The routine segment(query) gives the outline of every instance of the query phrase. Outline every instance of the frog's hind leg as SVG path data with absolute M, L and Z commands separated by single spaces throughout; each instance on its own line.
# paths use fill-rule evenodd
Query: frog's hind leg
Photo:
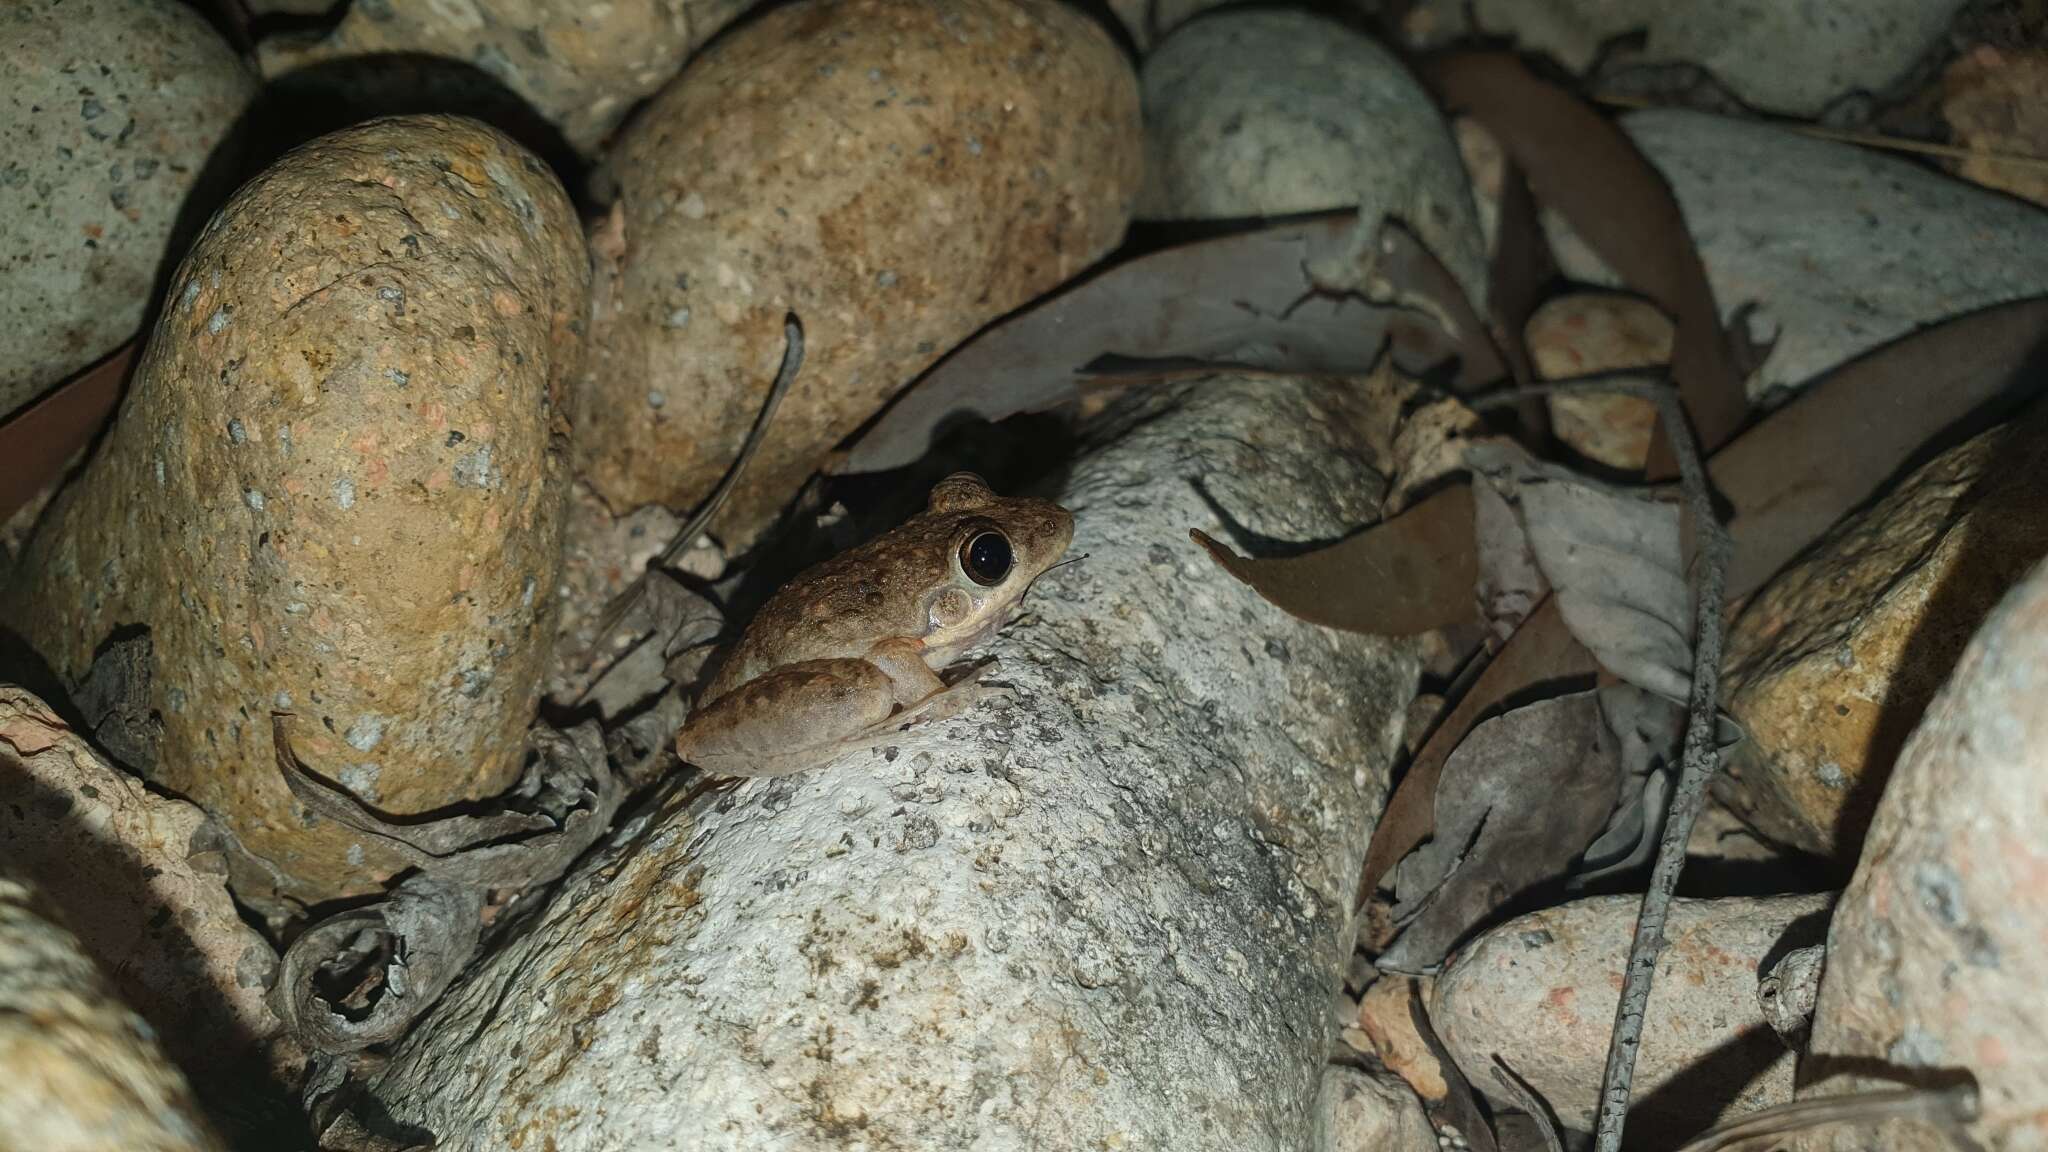
M 693 712 L 675 740 L 679 758 L 711 774 L 752 777 L 786 775 L 822 764 L 859 735 L 886 720 L 898 704 L 892 680 L 884 670 L 864 659 L 842 658 L 798 662 L 757 677 Z

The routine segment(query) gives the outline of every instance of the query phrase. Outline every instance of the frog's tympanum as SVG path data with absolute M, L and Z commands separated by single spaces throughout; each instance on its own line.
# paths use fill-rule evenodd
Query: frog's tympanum
M 993 660 L 949 686 L 938 673 L 995 632 L 1015 612 L 1031 582 L 1060 559 L 1072 540 L 1073 517 L 1049 500 L 997 497 L 979 476 L 959 472 L 938 484 L 925 511 L 902 526 L 802 573 L 766 602 L 722 665 L 675 741 L 682 760 L 714 775 L 778 777 L 820 765 L 839 751 L 912 723 L 956 715 L 990 689 L 978 684 Z

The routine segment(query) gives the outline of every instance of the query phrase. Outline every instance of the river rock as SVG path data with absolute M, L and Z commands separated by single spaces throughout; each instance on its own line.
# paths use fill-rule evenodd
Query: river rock
M 1969 1133 L 1984 1147 L 2002 1152 L 2041 1147 L 2048 1137 L 2048 999 L 2048 964 L 2040 944 L 2048 930 L 2048 847 L 2040 833 L 2048 823 L 2048 568 L 2037 566 L 1985 621 L 1906 744 L 1875 814 L 1857 869 L 1834 920 L 1809 1049 L 1812 1066 L 1854 1073 L 1875 1065 L 1896 1070 L 1885 1084 L 1846 1074 L 1818 1084 L 1812 1095 L 1864 1087 L 1889 1088 L 1933 1070 L 1974 1075 L 1982 1119 Z M 1881 1146 L 1913 1152 L 1958 1146 L 1925 1127 L 1896 1125 Z M 1800 1145 L 1808 1149 L 1837 1148 L 1833 1136 L 1868 1136 L 1869 1128 L 1818 1133 Z
M 570 877 L 524 933 L 448 995 L 373 1081 L 374 1109 L 437 1134 L 446 1150 L 556 1145 L 596 1151 L 668 1145 L 680 1130 L 700 1149 L 857 1145 L 903 1149 L 1139 1148 L 1296 1150 L 1309 1145 L 1352 933 L 1353 896 L 1367 831 L 1381 804 L 1418 662 L 1412 644 L 1325 631 L 1288 617 L 1218 568 L 1185 535 L 1235 520 L 1260 539 L 1324 540 L 1368 519 L 1378 485 L 1360 463 L 1370 431 L 1354 388 L 1331 382 L 1220 377 L 1140 394 L 1092 430 L 1108 442 L 1075 462 L 1054 495 L 1077 516 L 1072 563 L 1039 580 L 1030 609 L 991 645 L 1013 694 L 794 777 L 749 780 L 727 795 L 693 798 L 679 787 Z
M 76 938 L 62 926 L 49 904 L 21 881 L 0 875 L 0 1147 L 10 1152 L 216 1152 L 225 1148 L 210 1129 L 181 1073 L 164 1057 L 151 1026 L 124 1005 Z
M 1440 1061 L 1416 1027 L 1411 1005 L 1418 1000 L 1427 1004 L 1433 980 L 1386 973 L 1379 976 L 1361 995 L 1356 1016 L 1356 1029 L 1364 1049 L 1373 1053 L 1385 1067 L 1406 1082 L 1420 1098 L 1434 1103 L 1444 1100 L 1449 1091 Z
M 1991 431 L 1948 451 L 1916 470 L 1879 501 L 1845 519 L 1751 599 L 1729 629 L 1723 701 L 1748 732 L 1714 783 L 1716 797 L 1773 842 L 1839 861 L 1845 871 L 1856 854 L 1900 749 L 1986 615 L 2015 581 L 2048 552 L 2048 511 L 2039 500 L 2042 478 L 2048 475 L 2048 411 L 2009 431 Z
M 417 3 L 398 0 L 367 0 L 350 4 L 338 23 L 318 37 L 295 35 L 270 38 L 258 46 L 258 63 L 269 80 L 326 67 L 339 77 L 376 83 L 404 63 L 392 57 L 437 58 L 449 62 L 441 85 L 454 85 L 465 73 L 517 95 L 554 126 L 577 152 L 590 157 L 637 104 L 672 78 L 690 53 L 750 6 L 754 0 L 615 0 L 597 5 L 578 0 L 459 0 L 453 3 Z M 443 92 L 422 73 L 409 74 L 426 91 Z
M 1941 112 L 1958 142 L 1975 153 L 1957 164 L 1957 174 L 1975 183 L 2005 191 L 2040 205 L 2048 205 L 2048 174 L 2037 159 L 2048 152 L 2048 51 L 2002 51 L 1989 44 L 1979 44 L 1950 64 L 1942 78 Z M 2025 163 L 1992 158 L 1995 155 L 2037 158 Z
M 1490 1073 L 1496 1054 L 1529 1083 L 1568 1129 L 1591 1131 L 1626 958 L 1642 898 L 1632 894 L 1585 899 L 1518 917 L 1485 933 L 1456 956 L 1434 985 L 1430 1017 L 1439 1038 L 1473 1086 L 1501 1106 L 1515 1107 Z M 1669 1142 L 1695 1134 L 1722 1119 L 1792 1098 L 1794 1061 L 1762 1015 L 1756 996 L 1759 967 L 1785 947 L 1819 940 L 1830 898 L 1825 895 L 1674 901 L 1637 1059 L 1629 1131 Z
M 1281 9 L 1249 9 L 1207 16 L 1176 29 L 1145 61 L 1141 74 L 1145 112 L 1146 173 L 1137 213 L 1143 219 L 1180 220 L 1265 216 L 1357 207 L 1373 229 L 1388 215 L 1407 223 L 1477 301 L 1484 303 L 1486 256 L 1471 192 L 1455 143 L 1434 101 L 1394 55 L 1364 35 L 1318 15 Z
M 1645 299 L 1616 293 L 1578 292 L 1552 298 L 1537 308 L 1525 326 L 1525 344 L 1540 379 L 1557 380 L 1663 366 L 1670 360 L 1674 328 L 1666 314 Z M 1656 405 L 1644 397 L 1621 392 L 1561 391 L 1546 397 L 1555 436 L 1579 453 L 1610 468 L 1639 472 L 1644 466 L 1656 427 Z M 1644 372 L 1625 379 L 1654 383 L 1656 374 Z
M 139 780 L 107 764 L 42 701 L 15 686 L 0 686 L 0 833 L 8 871 L 63 911 L 65 924 L 103 971 L 120 999 L 149 1022 L 168 1056 L 185 1069 L 205 1069 L 216 1092 L 242 1113 L 283 1103 L 282 1095 L 263 1100 L 265 1082 L 295 1077 L 302 1058 L 263 999 L 277 960 L 267 942 L 242 920 L 227 891 L 225 861 L 205 815 L 189 803 L 149 792 Z
M 1574 73 L 1615 73 L 1638 67 L 1696 65 L 1738 99 L 1756 109 L 1804 118 L 1817 117 L 1840 99 L 1861 93 L 1886 94 L 1915 77 L 1918 65 L 1942 50 L 1951 21 L 1964 7 L 1962 0 L 1816 0 L 1806 3 L 1749 7 L 1709 4 L 1670 4 L 1652 0 L 1425 0 L 1409 13 L 1406 23 L 1426 44 L 1462 36 L 1506 38 L 1526 52 L 1544 54 Z M 1625 36 L 1640 37 L 1640 44 L 1617 44 Z
M 76 683 L 115 629 L 148 628 L 155 656 L 148 698 L 163 727 L 152 778 L 214 813 L 247 849 L 272 863 L 281 892 L 306 902 L 374 890 L 400 865 L 398 856 L 300 811 L 279 776 L 271 715 L 286 712 L 295 751 L 310 768 L 379 810 L 410 814 L 498 792 L 517 778 L 554 620 L 566 464 L 558 451 L 563 389 L 577 366 L 589 275 L 574 214 L 556 178 L 509 139 L 470 120 L 417 117 L 370 122 L 293 153 L 250 184 L 214 219 L 183 266 L 107 443 L 46 517 L 4 598 L 5 613 L 62 676 Z
M 151 298 L 181 246 L 221 193 L 225 162 L 209 166 L 255 92 L 255 77 L 194 9 L 174 0 L 18 0 L 0 14 L 0 253 L 0 321 L 8 335 L 0 344 L 0 418 L 135 336 Z
M 627 128 L 596 181 L 617 207 L 592 238 L 597 267 L 593 365 L 581 393 L 575 441 L 580 472 L 620 512 L 650 501 L 681 509 L 701 501 L 731 465 L 782 361 L 785 314 L 799 315 L 807 340 L 804 367 L 714 530 L 730 544 L 748 544 L 842 439 L 917 375 L 983 324 L 1070 278 L 1121 241 L 1142 162 L 1135 79 L 1119 49 L 1094 21 L 1052 0 L 807 0 L 765 13 L 708 49 Z
M 1619 123 L 1673 188 L 1725 318 L 1747 303 L 1758 305 L 1748 321 L 1753 335 L 1776 342 L 1749 384 L 1752 399 L 1797 389 L 1840 364 L 1920 328 L 1995 304 L 2048 292 L 2048 262 L 2014 258 L 2015 253 L 2048 252 L 2048 211 L 1951 178 L 1902 158 L 1725 117 L 1671 109 L 1630 112 Z M 1564 273 L 1587 283 L 1614 285 L 1614 276 L 1553 213 L 1544 220 Z
M 1397 1075 L 1334 1064 L 1325 1075 L 1317 1112 L 1322 1120 L 1311 1147 L 1321 1152 L 1439 1152 L 1437 1137 L 1415 1093 Z

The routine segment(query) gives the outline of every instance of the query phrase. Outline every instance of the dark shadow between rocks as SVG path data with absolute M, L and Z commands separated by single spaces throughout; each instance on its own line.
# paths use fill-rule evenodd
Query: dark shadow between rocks
M 79 839 L 93 846 L 94 860 L 42 857 L 25 850 L 30 841 L 16 830 L 32 825 L 49 829 L 79 822 L 73 798 L 34 779 L 7 758 L 0 758 L 0 842 L 9 845 L 6 864 L 12 873 L 30 882 L 95 959 L 120 998 L 149 1022 L 169 1058 L 181 1068 L 210 1120 L 232 1148 L 248 1152 L 311 1149 L 291 1086 L 277 1081 L 260 1059 L 255 1038 L 237 1032 L 235 1046 L 244 1056 L 201 1045 L 202 1024 L 209 1032 L 234 1019 L 225 1000 L 202 981 L 196 1002 L 176 1005 L 157 1003 L 127 962 L 111 966 L 104 958 L 130 950 L 129 924 L 96 917 L 84 894 L 66 885 L 61 878 L 78 873 L 117 877 L 116 887 L 128 892 L 143 892 L 157 871 L 126 846 L 97 834 Z M 147 923 L 138 950 L 152 968 L 192 969 L 199 949 L 180 919 L 165 908 Z
M 1629 1110 L 1629 1130 L 1656 1137 L 1660 1144 L 1674 1144 L 1705 1131 L 1786 1048 L 1773 1030 L 1760 1024 L 1700 1056 L 1680 1074 L 1648 1094 L 1639 1097 Z
M 402 115 L 434 113 L 466 116 L 493 126 L 533 152 L 552 168 L 575 204 L 582 210 L 585 164 L 557 127 L 524 99 L 499 80 L 469 63 L 422 53 L 391 53 L 365 55 L 310 64 L 270 80 L 256 101 L 251 134 L 251 158 L 265 166 L 292 149 L 328 133 L 371 119 Z

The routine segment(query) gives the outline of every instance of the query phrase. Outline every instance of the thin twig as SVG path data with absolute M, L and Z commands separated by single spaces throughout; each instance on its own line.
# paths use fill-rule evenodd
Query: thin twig
M 791 312 L 785 319 L 785 351 L 779 371 L 747 437 L 719 485 L 684 526 L 621 594 L 611 602 L 596 631 L 596 643 L 602 644 L 639 600 L 645 588 L 649 570 L 667 567 L 690 546 L 720 509 L 735 487 L 748 462 L 758 449 L 777 407 L 801 368 L 804 356 L 803 332 L 798 317 Z
M 1647 366 L 1516 386 L 1506 386 L 1477 397 L 1465 398 L 1464 403 L 1475 412 L 1515 406 L 1528 399 L 1560 395 L 1587 394 L 1617 394 L 1633 396 L 1654 402 L 1671 394 L 1673 388 L 1666 381 L 1643 379 L 1644 372 L 1661 370 L 1662 366 Z
M 1719 758 L 1716 738 L 1719 672 L 1722 658 L 1724 589 L 1731 544 L 1724 527 L 1717 520 L 1693 433 L 1673 389 L 1666 387 L 1653 392 L 1679 468 L 1682 491 L 1691 507 L 1696 537 L 1695 638 L 1694 668 L 1680 772 L 1647 892 L 1644 896 L 1629 959 L 1606 1065 L 1596 1126 L 1594 1152 L 1619 1152 L 1628 1107 L 1635 1061 L 1668 912 L 1685 859 L 1686 849 Z
M 1547 1152 L 1564 1152 L 1562 1140 L 1549 1112 L 1539 1094 L 1496 1053 L 1492 1057 L 1492 1073 L 1495 1080 L 1538 1128 L 1543 1138 Z
M 1809 122 L 1776 118 L 1731 117 L 1715 113 L 1707 113 L 1725 119 L 1755 119 L 1768 125 L 1816 138 L 1855 144 L 1883 150 L 1901 151 L 1958 160 L 1977 159 L 2026 168 L 2048 170 L 2048 158 L 2024 154 L 1975 149 L 1966 146 L 1916 140 L 1892 135 L 1829 128 Z M 1599 93 L 1590 97 L 1594 102 L 1614 107 L 1645 109 L 1672 106 L 1659 101 L 1616 93 Z
M 1718 1152 L 1756 1139 L 1778 1138 L 1816 1126 L 1849 1123 L 1868 1125 L 1894 1120 L 1913 1120 L 1938 1130 L 1960 1149 L 1975 1149 L 1976 1141 L 1967 1133 L 1967 1124 L 1977 1116 L 1978 1101 L 1975 1084 L 1939 1088 L 1917 1087 L 1866 1091 L 1794 1101 L 1749 1113 L 1724 1123 L 1685 1144 L 1678 1152 Z

